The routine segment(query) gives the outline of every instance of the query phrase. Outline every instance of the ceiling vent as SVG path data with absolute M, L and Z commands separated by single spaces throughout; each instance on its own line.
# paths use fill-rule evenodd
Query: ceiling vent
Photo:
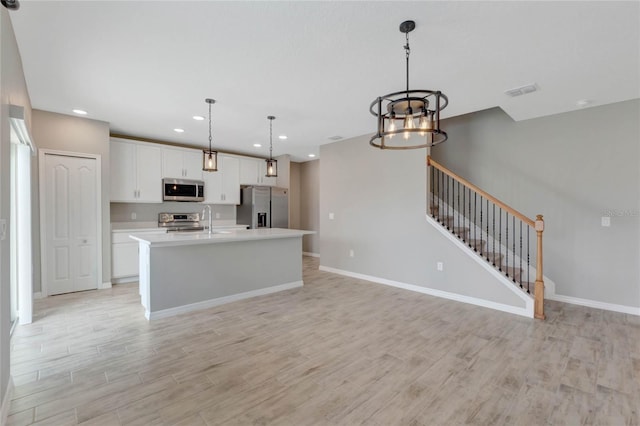
M 510 89 L 504 92 L 507 95 L 511 97 L 515 97 L 534 92 L 538 90 L 538 85 L 534 83 L 532 84 Z

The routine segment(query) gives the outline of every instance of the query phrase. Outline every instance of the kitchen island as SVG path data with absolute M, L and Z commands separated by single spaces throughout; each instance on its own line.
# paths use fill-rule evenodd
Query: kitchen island
M 210 307 L 234 301 L 302 286 L 302 237 L 314 231 L 271 228 L 215 231 L 211 234 L 207 232 L 153 234 L 133 234 L 129 236 L 139 242 L 139 261 L 141 302 L 145 309 L 145 317 L 150 320 Z

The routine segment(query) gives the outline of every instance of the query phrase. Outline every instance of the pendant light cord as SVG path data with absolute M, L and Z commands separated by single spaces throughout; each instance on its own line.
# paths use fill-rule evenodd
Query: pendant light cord
M 409 60 L 410 52 L 409 39 L 408 32 L 405 33 L 406 39 L 406 44 L 404 47 L 406 54 L 406 81 L 407 99 L 409 96 Z

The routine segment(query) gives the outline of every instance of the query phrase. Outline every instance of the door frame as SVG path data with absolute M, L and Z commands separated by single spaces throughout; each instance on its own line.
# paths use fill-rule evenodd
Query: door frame
M 38 156 L 39 184 L 39 205 L 40 239 L 41 293 L 43 297 L 49 297 L 48 288 L 45 277 L 47 276 L 46 237 L 46 225 L 45 184 L 45 155 L 51 155 L 92 159 L 96 159 L 96 188 L 95 188 L 97 208 L 97 220 L 96 239 L 97 245 L 96 249 L 97 261 L 97 289 L 103 289 L 102 279 L 103 275 L 102 265 L 103 261 L 102 248 L 103 243 L 102 232 L 102 198 L 101 189 L 102 185 L 101 166 L 101 155 L 68 151 L 64 151 L 47 149 L 38 149 Z

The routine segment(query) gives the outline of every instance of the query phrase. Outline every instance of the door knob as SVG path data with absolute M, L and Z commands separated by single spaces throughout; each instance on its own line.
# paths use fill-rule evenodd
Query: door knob
M 87 242 L 86 238 L 85 240 L 84 238 L 82 241 L 83 244 L 86 244 Z

